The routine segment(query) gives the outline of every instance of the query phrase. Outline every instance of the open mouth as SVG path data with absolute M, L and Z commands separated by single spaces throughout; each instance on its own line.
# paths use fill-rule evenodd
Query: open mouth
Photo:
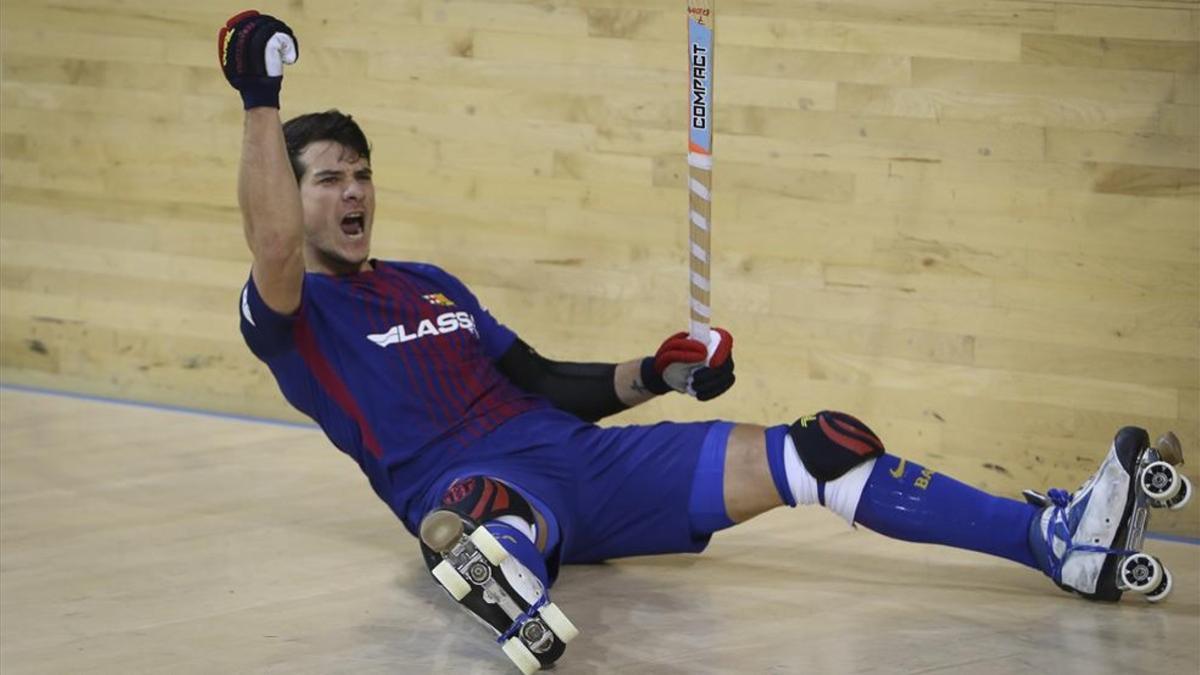
M 361 212 L 352 212 L 345 215 L 341 221 L 340 225 L 342 232 L 352 239 L 357 239 L 363 237 L 365 226 L 365 215 Z

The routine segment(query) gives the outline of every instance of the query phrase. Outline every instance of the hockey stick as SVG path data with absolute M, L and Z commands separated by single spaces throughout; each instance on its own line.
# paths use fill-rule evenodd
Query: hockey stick
M 689 223 L 690 263 L 689 267 L 690 313 L 689 333 L 692 338 L 708 346 L 711 320 L 711 281 L 710 272 L 713 115 L 712 82 L 714 56 L 715 0 L 688 0 L 689 90 L 689 139 L 688 156 L 690 197 L 689 202 Z

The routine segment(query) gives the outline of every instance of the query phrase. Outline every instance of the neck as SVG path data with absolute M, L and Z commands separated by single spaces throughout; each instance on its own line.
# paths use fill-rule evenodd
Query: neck
M 307 248 L 305 258 L 305 270 L 310 272 L 335 276 L 343 276 L 373 270 L 369 257 L 360 262 L 353 262 L 331 256 L 321 251 Z

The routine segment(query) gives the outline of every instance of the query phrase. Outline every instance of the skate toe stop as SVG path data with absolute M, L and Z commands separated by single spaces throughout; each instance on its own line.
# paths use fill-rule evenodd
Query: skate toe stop
M 1158 453 L 1163 460 L 1173 465 L 1183 464 L 1183 456 L 1181 443 L 1177 436 L 1172 432 L 1168 431 L 1157 439 L 1152 446 Z
M 462 536 L 464 528 L 461 518 L 455 513 L 448 511 L 435 511 L 426 516 L 422 521 L 420 527 L 420 538 L 425 545 L 437 552 L 444 552 L 450 549 Z

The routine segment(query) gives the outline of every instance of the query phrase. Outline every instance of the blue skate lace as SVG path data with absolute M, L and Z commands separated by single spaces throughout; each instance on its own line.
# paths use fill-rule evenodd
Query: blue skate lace
M 1049 575 L 1057 583 L 1062 584 L 1061 573 L 1066 560 L 1074 552 L 1089 552 L 1119 555 L 1129 555 L 1137 552 L 1123 549 L 1116 549 L 1093 545 L 1072 543 L 1072 535 L 1070 531 L 1066 510 L 1073 496 L 1064 489 L 1053 488 L 1048 491 L 1046 496 L 1050 499 L 1054 506 L 1047 532 L 1047 557 L 1049 569 Z M 1054 536 L 1068 544 L 1066 549 L 1061 557 L 1055 556 L 1053 542 Z
M 515 619 L 510 627 L 502 634 L 496 640 L 498 644 L 502 644 L 514 635 L 524 623 L 534 617 L 539 609 L 548 603 L 548 594 L 543 594 L 537 601 Z

